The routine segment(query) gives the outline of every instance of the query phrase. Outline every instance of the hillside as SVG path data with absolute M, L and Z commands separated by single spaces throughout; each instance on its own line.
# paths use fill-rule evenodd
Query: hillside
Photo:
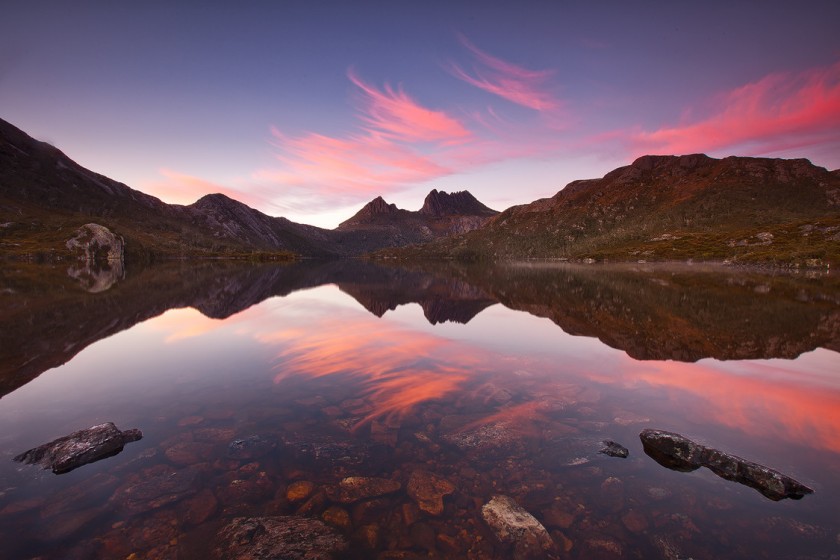
M 337 257 L 356 256 L 383 248 L 424 242 L 477 228 L 497 212 L 486 207 L 467 192 L 449 194 L 432 190 L 418 213 L 400 210 L 378 197 L 334 231 L 293 222 L 285 218 L 269 216 L 222 194 L 210 194 L 187 206 L 169 204 L 84 168 L 53 146 L 36 140 L 7 122 L 0 120 L 0 247 L 3 257 L 22 260 L 55 261 L 70 257 L 65 244 L 80 226 L 92 222 L 102 225 L 124 239 L 126 259 L 146 261 L 158 258 L 220 257 L 286 258 L 293 254 L 309 257 Z
M 804 264 L 815 259 L 840 264 L 840 173 L 827 171 L 803 159 L 792 160 L 734 157 L 716 159 L 698 154 L 683 156 L 643 156 L 628 166 L 616 169 L 600 179 L 574 181 L 551 198 L 509 208 L 475 231 L 421 247 L 381 252 L 380 256 L 407 258 L 457 257 L 467 259 L 554 258 L 612 260 L 728 260 L 752 262 L 784 261 Z
M 306 247 L 291 241 L 261 240 L 253 236 L 247 238 L 231 235 L 219 224 L 224 221 L 221 205 L 209 200 L 189 206 L 172 205 L 84 168 L 53 146 L 36 140 L 7 122 L 0 120 L 0 245 L 4 257 L 43 261 L 59 260 L 68 256 L 65 243 L 80 226 L 92 221 L 101 224 L 126 240 L 126 258 L 130 260 L 148 260 L 157 257 L 243 256 L 268 253 L 281 258 Z

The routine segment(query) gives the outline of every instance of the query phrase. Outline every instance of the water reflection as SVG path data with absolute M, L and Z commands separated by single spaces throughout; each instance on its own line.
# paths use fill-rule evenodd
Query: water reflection
M 268 298 L 326 284 L 336 284 L 377 317 L 408 303 L 420 303 L 430 324 L 451 321 L 465 324 L 494 303 L 550 319 L 569 334 L 593 337 L 638 359 L 692 361 L 704 358 L 731 359 L 792 358 L 819 347 L 840 351 L 840 288 L 835 278 L 813 279 L 790 275 L 745 274 L 733 270 L 661 267 L 637 270 L 620 267 L 558 267 L 523 265 L 470 268 L 440 267 L 432 270 L 388 268 L 357 261 L 338 261 L 281 266 L 187 265 L 162 266 L 138 271 L 104 293 L 85 293 L 60 274 L 22 268 L 5 271 L 2 280 L 6 286 L 0 301 L 0 395 L 6 394 L 48 369 L 64 363 L 88 345 L 173 308 L 194 307 L 210 318 L 226 318 Z
M 348 558 L 510 558 L 514 547 L 500 541 L 482 517 L 482 507 L 496 495 L 510 496 L 546 528 L 558 556 L 576 558 L 798 558 L 830 554 L 836 549 L 836 504 L 840 488 L 840 379 L 836 378 L 840 298 L 835 280 L 700 269 L 509 265 L 485 268 L 443 266 L 409 270 L 354 261 L 268 266 L 169 266 L 136 272 L 96 295 L 83 291 L 63 274 L 3 271 L 2 357 L 4 398 L 0 402 L 0 460 L 0 496 L 0 552 L 9 557 L 80 558 L 147 557 L 207 558 L 215 545 L 212 537 L 235 517 L 298 515 L 327 522 L 349 543 Z M 668 472 L 643 453 L 638 432 L 654 425 L 788 473 L 817 491 L 796 504 L 774 503 L 702 469 L 686 476 Z M 17 467 L 11 456 L 42 442 L 106 420 L 142 429 L 145 437 L 118 455 L 49 481 Z M 627 460 L 599 454 L 603 439 L 616 440 L 631 451 Z M 46 369 L 70 362 L 30 383 Z

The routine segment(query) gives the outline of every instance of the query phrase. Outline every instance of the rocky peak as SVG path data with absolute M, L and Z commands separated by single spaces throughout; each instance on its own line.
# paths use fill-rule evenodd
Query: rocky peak
M 451 194 L 433 189 L 427 196 L 422 207 L 419 211 L 420 214 L 439 217 L 453 215 L 472 215 L 487 216 L 494 215 L 498 213 L 479 202 L 472 194 L 467 191 L 462 191 L 451 193 Z
M 339 227 L 368 223 L 380 216 L 385 216 L 397 214 L 399 210 L 395 204 L 386 202 L 381 196 L 378 196 L 365 205 L 362 209 L 349 219 L 341 223 Z
M 364 213 L 365 215 L 388 214 L 395 213 L 398 209 L 395 204 L 391 203 L 392 204 L 387 203 L 381 196 L 377 196 L 377 197 L 364 206 L 357 215 Z

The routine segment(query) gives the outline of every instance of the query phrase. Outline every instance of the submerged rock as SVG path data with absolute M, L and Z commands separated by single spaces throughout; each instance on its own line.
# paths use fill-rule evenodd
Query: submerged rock
M 812 489 L 790 477 L 770 468 L 694 442 L 679 434 L 660 430 L 646 429 L 639 433 L 645 453 L 662 465 L 669 469 L 684 472 L 689 472 L 705 466 L 722 478 L 740 483 L 755 489 L 771 500 L 778 501 L 786 498 L 800 499 L 805 495 L 813 493 Z
M 347 504 L 363 500 L 390 494 L 400 490 L 401 484 L 397 481 L 383 478 L 354 476 L 352 477 L 347 477 L 340 481 L 335 497 L 339 502 Z
M 408 483 L 407 490 L 410 497 L 415 500 L 420 510 L 424 511 L 432 515 L 441 515 L 444 510 L 444 497 L 451 494 L 455 491 L 455 485 L 451 482 L 435 474 L 421 470 L 417 470 L 412 473 Z
M 270 436 L 262 435 L 253 435 L 243 438 L 235 439 L 228 444 L 228 456 L 234 459 L 241 460 L 252 460 L 261 458 L 268 454 L 276 448 L 278 443 L 276 439 Z
M 220 559 L 237 558 L 247 558 L 253 560 L 328 560 L 334 558 L 347 548 L 347 541 L 337 531 L 318 520 L 294 516 L 237 518 L 223 528 L 216 538 L 215 557 Z
M 139 429 L 119 430 L 112 422 L 106 422 L 71 434 L 29 450 L 14 457 L 13 460 L 27 464 L 37 464 L 58 474 L 65 473 L 86 464 L 116 455 L 123 450 L 124 444 L 142 439 L 142 433 Z
M 113 502 L 132 514 L 143 513 L 172 504 L 199 492 L 201 480 L 201 473 L 193 467 L 174 471 L 167 467 L 161 465 L 147 470 L 144 474 L 142 481 L 137 483 L 129 483 L 118 489 L 111 498 Z
M 481 513 L 484 520 L 502 543 L 512 546 L 512 557 L 516 560 L 525 560 L 557 557 L 558 550 L 556 545 L 543 525 L 513 499 L 507 496 L 500 495 L 494 497 L 482 507 Z
M 623 458 L 627 458 L 629 454 L 629 450 L 623 446 L 611 440 L 605 440 L 601 442 L 603 447 L 598 452 L 612 457 Z

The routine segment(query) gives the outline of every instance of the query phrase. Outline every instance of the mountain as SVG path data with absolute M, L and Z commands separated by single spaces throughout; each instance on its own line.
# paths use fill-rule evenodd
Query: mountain
M 829 172 L 805 160 L 734 157 L 716 159 L 700 154 L 681 156 L 645 156 L 598 179 L 574 181 L 552 197 L 498 212 L 485 206 L 467 191 L 449 193 L 431 190 L 419 211 L 404 210 L 377 197 L 332 231 L 269 216 L 221 194 L 208 195 L 188 206 L 170 204 L 79 166 L 57 148 L 34 139 L 7 122 L 0 120 L 0 249 L 4 258 L 53 261 L 71 257 L 65 243 L 85 224 L 98 223 L 125 240 L 125 259 L 146 261 L 159 257 L 196 257 L 219 256 L 287 258 L 291 253 L 309 257 L 348 257 L 379 251 L 380 256 L 411 258 L 506 259 L 535 258 L 614 260 L 723 260 L 816 266 L 840 262 L 840 170 Z
M 231 200 L 208 197 L 190 206 L 167 204 L 158 199 L 84 168 L 53 146 L 36 140 L 7 122 L 0 120 L 0 222 L 2 226 L 0 242 L 5 257 L 52 261 L 68 257 L 66 242 L 81 225 L 94 222 L 106 227 L 126 240 L 126 258 L 133 260 L 148 260 L 157 256 L 169 257 L 252 254 L 259 251 L 281 254 L 285 251 L 298 252 L 311 246 L 295 237 L 299 229 L 309 232 L 308 227 L 270 218 Z M 233 230 L 249 234 L 241 237 L 233 234 Z M 235 227 L 230 220 L 244 220 Z
M 341 223 L 335 231 L 362 237 L 369 240 L 369 245 L 378 245 L 382 247 L 401 247 L 406 245 L 424 243 L 452 235 L 468 232 L 480 227 L 491 217 L 499 213 L 481 203 L 468 191 L 448 193 L 433 189 L 425 199 L 420 211 L 411 211 L 400 209 L 394 204 L 389 204 L 381 197 L 375 198 L 349 219 Z
M 625 260 L 713 260 L 813 262 L 840 262 L 840 171 L 830 172 L 803 159 L 778 159 L 735 157 L 716 159 L 700 154 L 681 156 L 644 156 L 625 167 L 618 168 L 600 179 L 573 181 L 553 197 L 509 208 L 472 232 L 421 247 L 382 253 L 388 256 L 412 257 L 511 258 L 551 258 Z
M 472 194 L 467 191 L 462 191 L 451 193 L 451 194 L 433 189 L 427 196 L 422 207 L 419 211 L 419 214 L 437 217 L 452 216 L 478 216 L 489 217 L 498 214 L 498 212 L 489 208 L 478 201 Z
M 124 239 L 126 259 L 146 261 L 157 257 L 179 257 L 279 255 L 295 254 L 310 257 L 358 256 L 378 249 L 428 241 L 449 234 L 474 229 L 495 213 L 466 192 L 449 194 L 432 190 L 419 213 L 402 210 L 378 197 L 334 231 L 293 222 L 285 218 L 269 216 L 222 194 L 210 194 L 187 206 L 170 204 L 86 169 L 76 163 L 55 147 L 32 138 L 11 124 L 0 119 L 0 247 L 6 257 L 28 260 L 55 261 L 69 256 L 65 243 L 79 227 L 91 222 L 101 224 Z

